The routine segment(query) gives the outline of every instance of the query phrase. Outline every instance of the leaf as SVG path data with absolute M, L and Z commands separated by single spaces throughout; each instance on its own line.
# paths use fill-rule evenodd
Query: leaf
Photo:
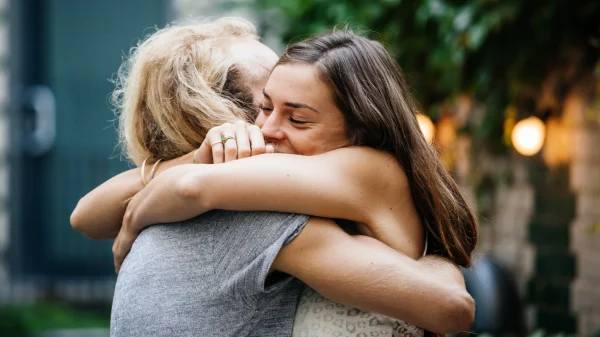
M 529 337 L 544 337 L 545 335 L 545 331 L 540 329 L 539 329 L 535 331 L 531 334 L 531 336 Z
M 486 26 L 480 23 L 481 24 L 476 24 L 469 27 L 467 31 L 468 41 L 468 45 L 470 49 L 475 50 L 479 48 L 484 42 L 487 35 L 488 31 Z
M 460 10 L 454 19 L 454 26 L 455 30 L 462 32 L 463 31 L 471 24 L 473 13 L 473 7 L 468 5 L 466 5 Z
M 448 6 L 441 0 L 429 0 L 428 3 L 429 11 L 431 16 L 435 17 L 439 17 L 444 16 L 448 9 Z

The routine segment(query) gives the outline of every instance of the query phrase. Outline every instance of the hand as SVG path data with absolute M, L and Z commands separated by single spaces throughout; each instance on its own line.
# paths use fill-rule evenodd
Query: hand
M 135 240 L 138 236 L 139 232 L 134 231 L 126 222 L 124 222 L 114 242 L 112 249 L 114 261 L 115 272 L 118 274 L 120 270 L 122 264 L 125 258 L 128 254 L 132 247 Z
M 258 155 L 266 153 L 274 153 L 274 148 L 270 145 L 266 145 L 261 131 L 258 126 L 241 121 L 237 121 L 235 124 L 227 123 L 209 130 L 205 139 L 201 145 L 196 156 L 196 162 L 201 163 L 216 164 Z M 222 142 L 222 135 L 226 138 L 234 137 Z
M 113 252 L 115 271 L 119 272 L 121 265 L 139 234 L 144 228 L 152 224 L 177 222 L 192 218 L 202 213 L 201 208 L 197 206 L 194 199 L 182 197 L 179 188 L 182 184 L 186 186 L 191 173 L 199 172 L 203 169 L 202 165 L 187 164 L 174 167 L 169 169 L 152 180 L 148 185 L 129 200 L 122 222 L 121 228 L 113 245 Z

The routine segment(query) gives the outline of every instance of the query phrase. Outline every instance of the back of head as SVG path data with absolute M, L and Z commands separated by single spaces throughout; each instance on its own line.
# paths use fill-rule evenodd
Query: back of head
M 224 18 L 211 22 L 169 26 L 153 33 L 131 51 L 129 56 L 120 67 L 112 100 L 119 114 L 119 137 L 125 153 L 129 159 L 138 165 L 147 157 L 151 163 L 159 159 L 168 160 L 190 152 L 199 147 L 209 129 L 252 113 L 252 95 L 243 66 L 239 66 L 228 47 L 235 40 L 250 39 L 257 40 L 256 30 L 252 24 L 242 19 Z
M 278 64 L 301 63 L 315 65 L 322 79 L 333 88 L 335 103 L 344 116 L 347 126 L 347 131 L 353 145 L 364 145 L 384 150 L 394 155 L 402 166 L 408 178 L 414 202 L 429 234 L 429 252 L 445 256 L 462 266 L 468 266 L 477 240 L 477 222 L 455 183 L 444 167 L 435 150 L 424 139 L 416 119 L 415 106 L 398 64 L 380 43 L 357 35 L 347 30 L 335 30 L 330 33 L 318 35 L 288 47 Z

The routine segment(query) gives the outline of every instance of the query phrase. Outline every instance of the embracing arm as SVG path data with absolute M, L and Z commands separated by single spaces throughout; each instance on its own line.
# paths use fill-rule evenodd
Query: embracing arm
M 71 215 L 70 220 L 72 227 L 86 236 L 92 239 L 112 239 L 116 237 L 119 232 L 122 223 L 128 200 L 144 188 L 141 179 L 141 169 L 138 168 L 129 170 L 118 175 L 105 182 L 84 196 L 80 199 Z M 191 155 L 189 154 L 176 159 L 161 163 L 157 168 L 157 174 L 173 166 L 191 162 Z M 147 173 L 151 166 L 147 165 Z
M 428 257 L 415 261 L 393 250 L 375 239 L 363 236 L 351 236 L 344 232 L 331 220 L 312 218 L 300 234 L 289 244 L 281 250 L 273 265 L 273 269 L 293 275 L 329 299 L 346 305 L 380 313 L 403 320 L 436 333 L 450 333 L 467 330 L 474 320 L 474 301 L 466 290 L 463 277 L 459 269 L 449 261 L 439 257 Z
M 399 225 L 409 223 L 397 218 L 397 208 L 412 204 L 407 182 L 397 161 L 388 154 L 365 147 L 353 147 L 340 149 L 314 156 L 304 156 L 281 154 L 253 157 L 221 164 L 190 166 L 170 175 L 164 174 L 149 185 L 143 193 L 146 200 L 140 200 L 139 205 L 133 205 L 128 221 L 133 221 L 132 227 L 139 231 L 147 225 L 185 220 L 213 209 L 223 209 L 241 211 L 276 211 L 309 214 L 315 216 L 345 219 L 367 225 L 375 237 L 391 247 L 414 257 L 419 256 L 420 245 L 409 244 L 407 229 Z M 420 230 L 417 214 L 410 228 Z

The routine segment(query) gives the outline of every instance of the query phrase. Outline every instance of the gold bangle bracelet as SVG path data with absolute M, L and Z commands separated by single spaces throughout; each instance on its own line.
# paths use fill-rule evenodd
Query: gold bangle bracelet
M 159 163 L 160 163 L 162 159 L 158 159 L 155 164 L 154 164 L 150 173 L 150 177 L 148 181 L 148 183 L 152 180 L 155 174 L 156 168 L 157 168 Z
M 144 188 L 147 184 L 146 180 L 145 179 L 145 168 L 147 160 L 151 157 L 147 157 L 142 163 L 141 168 L 141 179 L 144 186 Z
M 197 164 L 196 158 L 197 152 L 198 152 L 200 148 L 196 149 L 193 153 L 193 155 L 192 160 L 194 164 Z

